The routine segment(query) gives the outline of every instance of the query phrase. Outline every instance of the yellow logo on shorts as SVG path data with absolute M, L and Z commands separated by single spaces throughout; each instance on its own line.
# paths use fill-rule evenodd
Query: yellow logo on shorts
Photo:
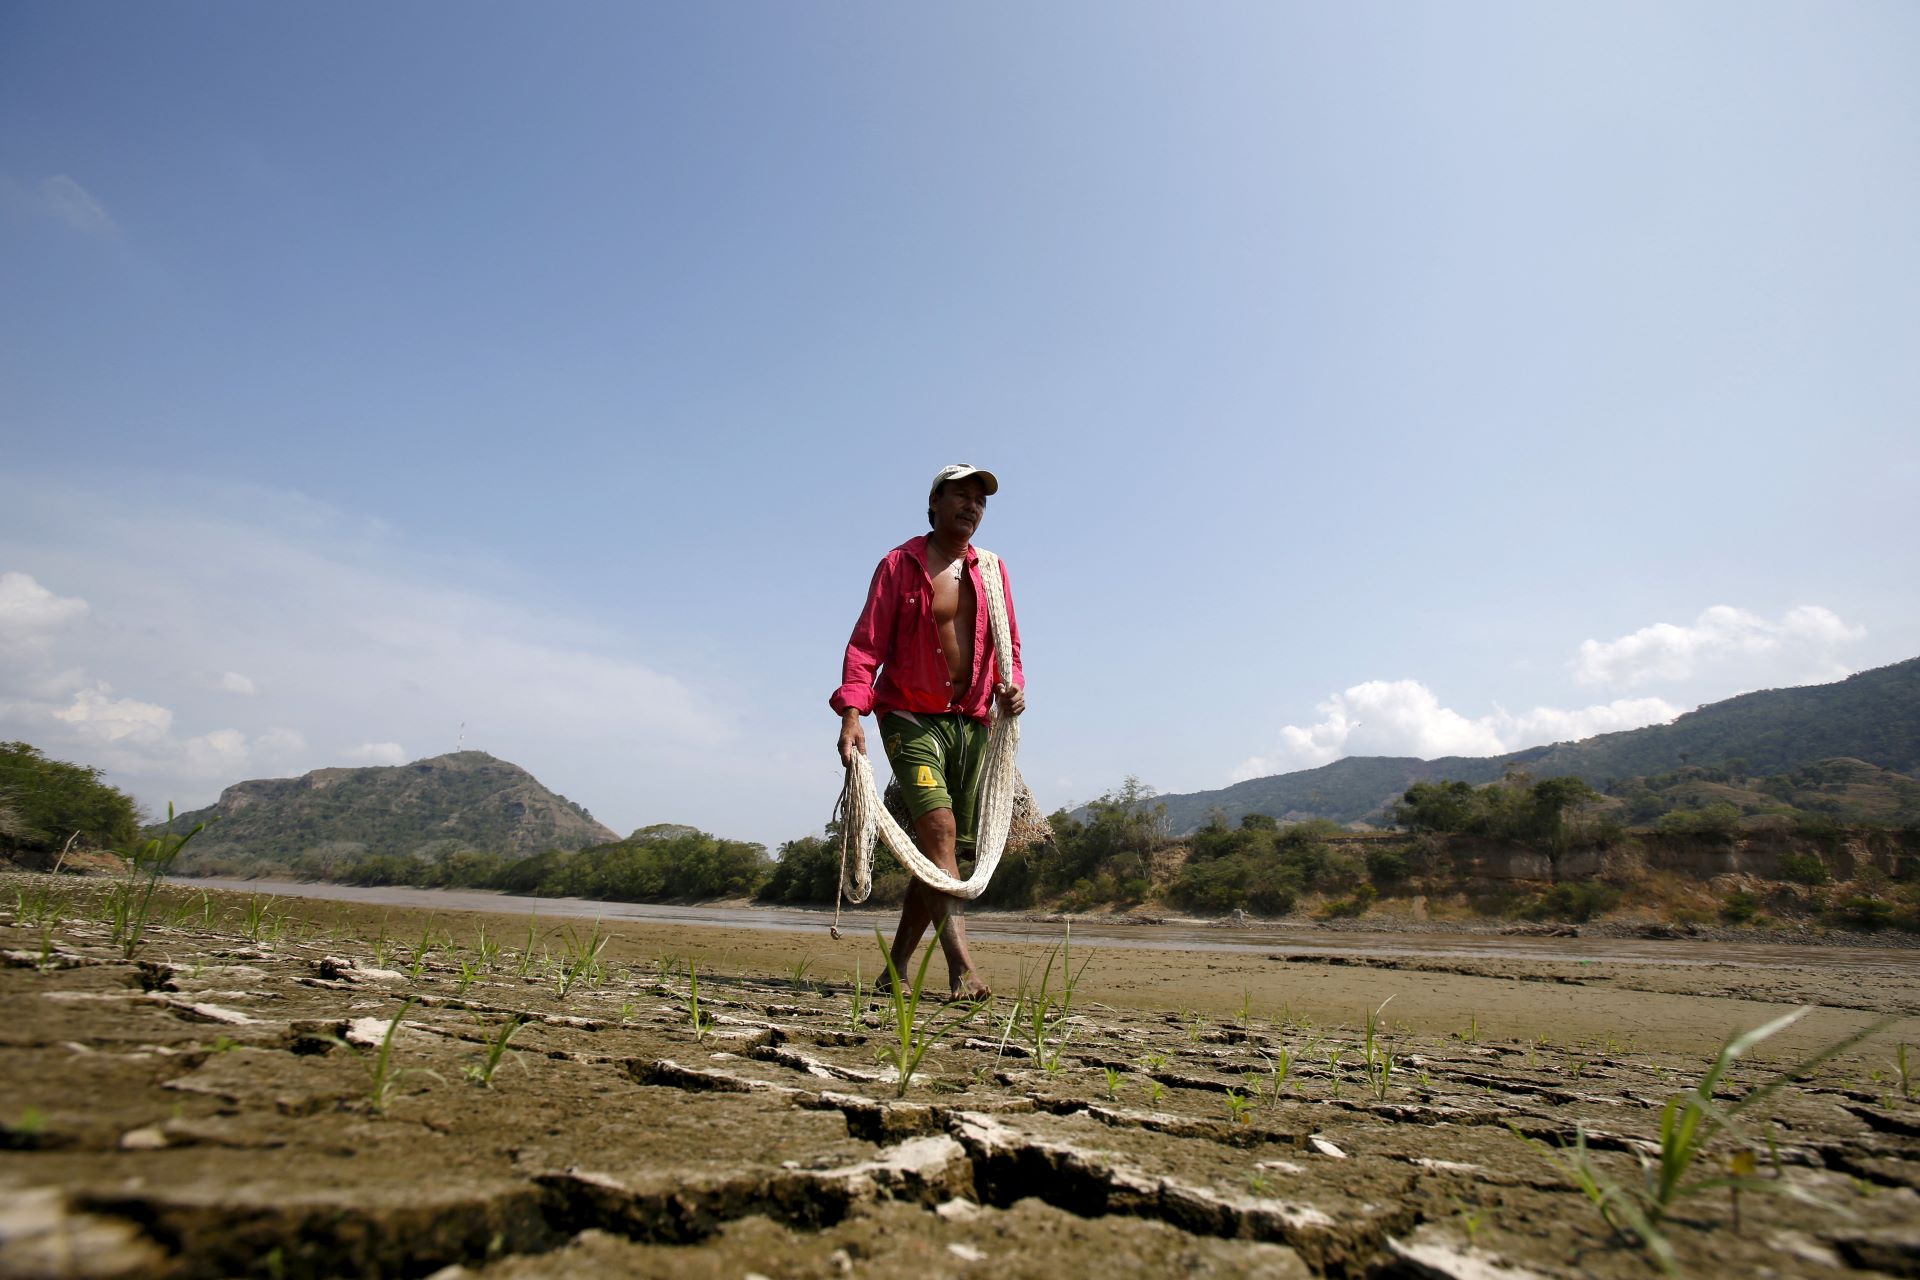
M 931 768 L 925 764 L 917 766 L 916 781 L 915 785 L 922 788 L 936 788 L 938 784 Z

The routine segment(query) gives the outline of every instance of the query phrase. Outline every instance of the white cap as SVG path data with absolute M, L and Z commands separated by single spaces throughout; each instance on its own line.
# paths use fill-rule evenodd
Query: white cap
M 930 487 L 929 496 L 936 492 L 943 484 L 973 476 L 978 476 L 982 480 L 987 496 L 997 493 L 998 483 L 993 473 L 967 464 L 952 464 L 942 468 L 935 476 Z

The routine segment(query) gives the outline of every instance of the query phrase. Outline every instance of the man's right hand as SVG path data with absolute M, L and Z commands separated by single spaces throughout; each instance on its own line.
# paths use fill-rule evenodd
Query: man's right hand
M 843 714 L 842 725 L 838 741 L 838 750 L 843 766 L 851 766 L 854 751 L 864 755 L 866 751 L 866 743 L 863 726 L 857 713 L 849 711 Z

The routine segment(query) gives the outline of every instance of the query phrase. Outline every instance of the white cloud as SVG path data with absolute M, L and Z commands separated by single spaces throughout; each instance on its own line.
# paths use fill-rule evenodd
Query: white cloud
M 222 674 L 216 683 L 216 687 L 225 692 L 243 695 L 254 695 L 258 692 L 254 681 L 246 675 L 236 672 L 229 671 Z
M 1587 640 L 1581 644 L 1571 666 L 1577 683 L 1628 689 L 1649 683 L 1686 681 L 1711 669 L 1752 687 L 1790 685 L 1830 681 L 1849 675 L 1852 669 L 1838 659 L 1835 650 L 1865 638 L 1866 628 L 1851 626 L 1822 606 L 1799 606 L 1773 622 L 1740 608 L 1722 605 L 1707 608 L 1689 625 L 1657 623 L 1611 641 Z
M 349 749 L 344 753 L 347 758 L 359 763 L 381 765 L 396 765 L 405 763 L 410 759 L 401 744 L 393 742 L 364 743 Z
M 1368 681 L 1336 694 L 1318 706 L 1321 719 L 1309 725 L 1286 725 L 1273 752 L 1248 758 L 1231 775 L 1234 781 L 1323 765 L 1351 754 L 1421 757 L 1499 755 L 1526 747 L 1670 721 L 1681 710 L 1657 698 L 1630 699 L 1572 710 L 1542 707 L 1516 714 L 1497 707 L 1488 715 L 1470 717 L 1443 705 L 1422 682 L 1405 679 L 1393 681 Z
M 1657 696 L 1615 700 L 1611 703 L 1570 710 L 1544 707 L 1517 714 L 1498 709 L 1494 718 L 1507 751 L 1544 743 L 1577 741 L 1600 734 L 1623 731 L 1671 721 L 1683 710 Z
M 45 650 L 50 645 L 52 633 L 85 613 L 89 607 L 83 599 L 58 596 L 25 572 L 9 571 L 0 574 L 0 652 L 18 655 Z
M 45 178 L 30 187 L 10 179 L 0 186 L 0 197 L 8 204 L 51 219 L 81 234 L 104 239 L 117 235 L 117 227 L 105 208 L 88 190 L 72 177 L 62 174 Z
M 111 688 L 102 682 L 76 693 L 69 707 L 51 710 L 52 717 L 71 726 L 82 740 L 105 744 L 145 745 L 161 743 L 167 738 L 174 714 L 165 707 L 131 698 L 111 698 Z
M 184 768 L 191 776 L 238 779 L 234 776 L 245 770 L 251 762 L 251 753 L 246 735 L 235 729 L 222 729 L 187 739 L 181 744 Z
M 297 730 L 283 726 L 269 729 L 255 740 L 255 749 L 270 756 L 304 751 L 307 745 L 305 737 Z

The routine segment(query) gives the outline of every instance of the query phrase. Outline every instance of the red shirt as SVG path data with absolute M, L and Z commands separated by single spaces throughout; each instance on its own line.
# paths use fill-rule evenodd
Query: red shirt
M 926 569 L 927 535 L 919 535 L 891 550 L 875 569 L 866 603 L 853 629 L 843 660 L 843 683 L 829 701 L 836 713 L 851 709 L 880 716 L 892 711 L 935 713 L 956 712 L 981 721 L 988 720 L 995 685 L 1001 682 L 992 640 L 984 586 L 975 549 L 969 545 L 965 557 L 976 600 L 971 678 L 963 698 L 952 700 L 947 661 L 939 643 L 932 607 L 932 583 Z M 1010 682 L 1024 690 L 1019 633 L 1006 566 L 1001 560 L 1001 579 L 1005 589 L 1012 658 Z

